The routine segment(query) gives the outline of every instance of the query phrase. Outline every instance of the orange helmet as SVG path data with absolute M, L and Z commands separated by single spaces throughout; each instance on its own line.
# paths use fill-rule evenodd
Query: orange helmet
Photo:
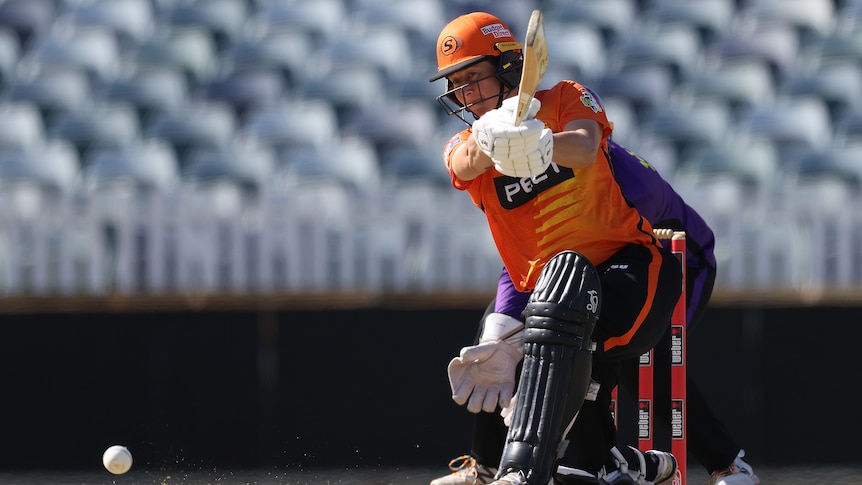
M 438 38 L 436 52 L 438 68 L 437 73 L 430 78 L 432 82 L 485 59 L 489 57 L 499 57 L 505 52 L 521 53 L 521 43 L 516 40 L 511 31 L 498 17 L 484 12 L 474 12 L 459 17 L 450 22 L 441 32 Z
M 485 60 L 497 61 L 497 70 L 494 74 L 502 83 L 500 92 L 481 100 L 497 97 L 499 105 L 512 89 L 516 89 L 520 81 L 523 62 L 521 43 L 516 40 L 508 26 L 496 16 L 483 12 L 475 12 L 457 17 L 443 28 L 438 38 L 436 52 L 438 68 L 437 73 L 428 80 L 432 82 L 450 75 L 455 72 Z M 470 111 L 470 106 L 465 106 L 457 99 L 456 91 L 464 87 L 454 88 L 448 80 L 446 90 L 437 100 L 450 115 L 456 115 L 469 125 L 469 121 L 465 118 L 465 111 Z

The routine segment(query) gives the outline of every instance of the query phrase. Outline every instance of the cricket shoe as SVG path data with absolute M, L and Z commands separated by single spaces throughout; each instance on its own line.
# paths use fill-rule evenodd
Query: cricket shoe
M 601 472 L 598 483 L 605 485 L 669 485 L 682 482 L 676 458 L 670 453 L 654 450 L 642 452 L 632 447 L 623 448 L 623 450 L 613 447 L 612 452 L 617 469 Z
M 523 471 L 514 471 L 507 473 L 499 479 L 491 483 L 491 485 L 528 485 L 525 475 Z
M 491 467 L 487 467 L 476 462 L 475 458 L 469 455 L 463 455 L 454 459 L 449 462 L 449 467 L 452 471 L 451 474 L 432 480 L 429 485 L 487 485 L 493 482 L 497 469 Z
M 462 455 L 450 461 L 449 468 L 453 470 L 451 474 L 432 480 L 429 485 L 487 485 L 492 483 L 497 472 L 497 468 L 480 465 L 471 455 Z M 555 477 L 558 481 L 553 480 L 547 485 L 577 485 L 584 483 L 595 484 L 595 476 L 577 469 L 560 466 Z
M 742 459 L 745 454 L 744 450 L 740 450 L 739 454 L 729 466 L 725 469 L 713 472 L 708 485 L 759 485 L 760 481 L 758 476 L 754 472 L 752 467 Z

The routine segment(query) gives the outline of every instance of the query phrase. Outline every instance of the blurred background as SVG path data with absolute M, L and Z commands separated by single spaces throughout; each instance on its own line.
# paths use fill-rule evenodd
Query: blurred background
M 756 465 L 860 463 L 852 441 L 862 430 L 851 403 L 862 395 L 845 377 L 853 374 L 862 289 L 862 0 L 0 0 L 0 313 L 7 331 L 0 344 L 0 378 L 5 382 L 3 468 L 98 467 L 102 449 L 120 440 L 157 467 L 209 464 L 309 466 L 440 465 L 469 449 L 468 416 L 450 401 L 444 365 L 469 340 L 494 289 L 501 265 L 480 211 L 450 185 L 440 157 L 445 140 L 466 125 L 444 114 L 435 100 L 445 86 L 426 80 L 436 70 L 434 48 L 439 29 L 457 15 L 480 9 L 495 13 L 521 37 L 532 9 L 542 8 L 551 59 L 543 88 L 568 77 L 598 91 L 620 142 L 649 160 L 716 230 L 719 268 L 714 305 L 690 340 L 690 364 Z M 70 451 L 50 465 L 26 453 L 47 440 Z M 812 439 L 833 445 L 811 450 Z

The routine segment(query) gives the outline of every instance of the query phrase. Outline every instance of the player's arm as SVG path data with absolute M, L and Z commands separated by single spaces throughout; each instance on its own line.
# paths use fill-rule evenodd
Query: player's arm
M 450 169 L 458 179 L 465 181 L 473 180 L 486 171 L 494 167 L 494 163 L 477 145 L 472 133 L 465 142 L 456 147 L 450 155 L 449 164 Z
M 585 118 L 570 121 L 566 124 L 563 131 L 553 134 L 554 155 L 552 160 L 558 165 L 570 168 L 581 168 L 589 166 L 595 163 L 597 153 L 601 143 L 603 131 L 601 126 L 597 121 Z

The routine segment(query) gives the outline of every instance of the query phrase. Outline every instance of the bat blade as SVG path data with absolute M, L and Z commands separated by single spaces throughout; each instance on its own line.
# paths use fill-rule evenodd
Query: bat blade
M 530 102 L 538 87 L 547 68 L 548 62 L 548 51 L 543 28 L 543 19 L 540 10 L 536 9 L 532 13 L 528 24 L 523 51 L 523 63 L 522 74 L 519 86 L 519 100 L 515 114 L 514 125 L 518 126 L 523 120 L 530 106 Z

